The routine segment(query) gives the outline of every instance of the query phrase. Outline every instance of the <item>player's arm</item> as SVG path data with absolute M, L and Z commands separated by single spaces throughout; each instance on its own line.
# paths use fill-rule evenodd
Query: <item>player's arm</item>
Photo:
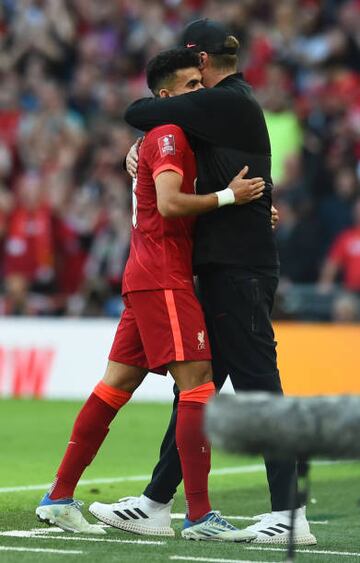
M 161 215 L 167 218 L 173 218 L 185 216 L 203 214 L 223 206 L 232 204 L 241 205 L 260 198 L 265 187 L 265 181 L 261 178 L 244 179 L 248 171 L 248 167 L 244 167 L 241 171 L 232 181 L 226 189 L 205 195 L 187 194 L 181 192 L 181 188 L 183 180 L 182 174 L 173 170 L 166 170 L 157 175 L 155 179 L 155 183 L 157 196 L 157 206 Z

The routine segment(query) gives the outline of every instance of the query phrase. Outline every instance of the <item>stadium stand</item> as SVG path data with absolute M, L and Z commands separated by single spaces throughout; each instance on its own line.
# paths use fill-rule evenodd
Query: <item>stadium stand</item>
M 323 272 L 339 237 L 355 224 L 355 203 L 360 191 L 360 0 L 221 0 L 164 0 L 61 0 L 3 0 L 0 8 L 0 315 L 117 316 L 122 309 L 119 286 L 128 246 L 130 218 L 130 182 L 122 167 L 122 161 L 136 134 L 122 122 L 123 110 L 132 99 L 148 94 L 144 74 L 145 62 L 160 50 L 172 47 L 181 28 L 190 20 L 206 16 L 227 22 L 242 44 L 241 67 L 266 113 L 273 149 L 274 201 L 281 215 L 276 233 L 282 266 L 276 317 L 309 320 L 359 321 L 360 279 L 349 287 L 344 266 L 328 284 Z M 360 273 L 360 230 L 355 228 L 355 240 L 351 258 Z

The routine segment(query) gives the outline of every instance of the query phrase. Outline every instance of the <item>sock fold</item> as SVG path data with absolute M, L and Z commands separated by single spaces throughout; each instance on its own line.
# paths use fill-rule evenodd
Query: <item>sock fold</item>
M 196 387 L 190 390 L 182 391 L 180 393 L 180 401 L 184 401 L 197 402 L 204 404 L 206 404 L 215 393 L 215 386 L 212 381 Z
M 96 395 L 106 403 L 113 407 L 114 409 L 118 410 L 127 403 L 130 399 L 132 395 L 131 393 L 112 387 L 106 384 L 101 380 L 96 386 L 92 392 Z

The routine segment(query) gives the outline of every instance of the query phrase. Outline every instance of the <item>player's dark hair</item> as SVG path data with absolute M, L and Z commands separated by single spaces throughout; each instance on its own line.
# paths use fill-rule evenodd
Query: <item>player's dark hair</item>
M 183 48 L 176 48 L 162 52 L 149 61 L 146 68 L 146 74 L 148 86 L 154 95 L 158 95 L 160 90 L 168 85 L 175 76 L 176 71 L 193 67 L 198 68 L 200 63 L 198 54 L 189 49 Z

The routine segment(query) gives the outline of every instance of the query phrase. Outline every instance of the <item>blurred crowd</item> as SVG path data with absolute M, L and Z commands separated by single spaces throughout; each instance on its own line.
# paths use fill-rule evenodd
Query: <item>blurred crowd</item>
M 241 43 L 240 66 L 265 110 L 272 143 L 274 199 L 281 217 L 276 232 L 282 265 L 276 317 L 344 321 L 360 321 L 360 0 L 0 0 L 0 315 L 117 316 L 121 310 L 120 283 L 129 245 L 131 183 L 121 164 L 136 135 L 121 119 L 128 102 L 147 94 L 143 65 L 157 52 L 173 46 L 180 30 L 191 20 L 204 16 L 227 22 Z

